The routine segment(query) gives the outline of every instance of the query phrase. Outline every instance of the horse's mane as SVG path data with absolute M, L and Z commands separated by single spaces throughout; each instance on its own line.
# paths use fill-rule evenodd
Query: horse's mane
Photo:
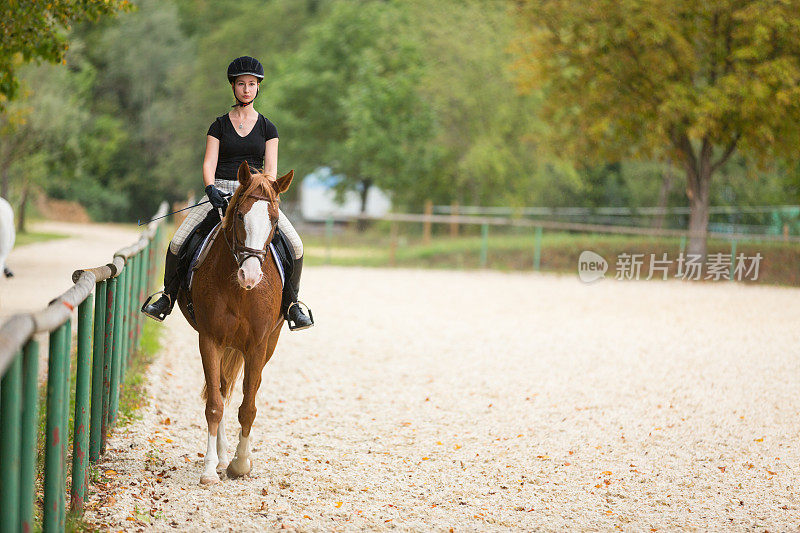
M 222 228 L 228 228 L 235 211 L 234 207 L 240 202 L 241 198 L 260 190 L 266 198 L 270 198 L 270 202 L 277 204 L 279 199 L 272 186 L 272 181 L 270 175 L 259 173 L 252 173 L 250 183 L 247 188 L 239 186 L 234 193 L 229 201 L 229 204 L 222 222 Z

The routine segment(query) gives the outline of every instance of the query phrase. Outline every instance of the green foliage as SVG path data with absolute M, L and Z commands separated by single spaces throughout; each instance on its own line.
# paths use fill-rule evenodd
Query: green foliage
M 612 160 L 629 155 L 686 157 L 683 136 L 692 141 L 710 140 L 722 150 L 731 145 L 762 159 L 768 155 L 793 155 L 800 136 L 800 89 L 795 81 L 800 73 L 800 1 L 773 2 L 768 0 L 729 0 L 707 3 L 684 0 L 669 2 L 634 0 L 603 0 L 589 3 L 555 0 L 544 2 L 523 2 L 522 14 L 529 22 L 529 36 L 517 44 L 519 81 L 522 89 L 546 88 L 546 116 L 570 126 L 560 131 L 578 156 L 592 155 Z
M 17 186 L 35 186 L 53 197 L 80 201 L 95 220 L 132 220 L 154 211 L 162 199 L 174 200 L 185 195 L 190 175 L 186 171 L 198 157 L 182 147 L 188 135 L 176 135 L 185 121 L 182 105 L 194 57 L 190 42 L 174 30 L 178 26 L 177 9 L 153 0 L 141 0 L 135 13 L 122 14 L 116 24 L 78 27 L 72 35 L 73 46 L 66 58 L 67 68 L 49 66 L 30 67 L 24 71 L 24 82 L 32 102 L 20 101 L 18 106 L 29 109 L 23 124 L 16 126 L 16 138 L 22 148 L 10 154 L 7 168 Z
M 518 36 L 514 16 L 505 0 L 413 0 L 408 3 L 419 40 L 424 43 L 425 73 L 419 87 L 424 99 L 432 103 L 439 126 L 434 144 L 443 154 L 436 171 L 436 186 L 427 188 L 435 202 L 448 203 L 453 200 L 472 205 L 556 205 L 580 189 L 580 177 L 570 162 L 561 157 L 560 146 L 547 144 L 547 125 L 539 117 L 542 94 L 519 94 L 508 66 L 512 58 L 508 47 Z
M 31 0 L 11 0 L 0 6 L 0 18 L 3 22 L 3 30 L 0 34 L 0 112 L 6 101 L 17 97 L 19 85 L 16 72 L 20 66 L 34 59 L 57 63 L 62 61 L 68 47 L 64 30 L 68 30 L 73 23 L 85 20 L 96 21 L 101 17 L 111 15 L 121 10 L 128 10 L 132 7 L 128 0 L 53 0 L 46 2 Z
M 399 3 L 369 2 L 336 2 L 326 7 L 325 15 L 307 28 L 305 40 L 294 54 L 288 55 L 278 66 L 274 83 L 269 84 L 265 94 L 275 106 L 276 121 L 290 143 L 281 146 L 282 158 L 288 158 L 302 174 L 322 165 L 331 166 L 335 172 L 344 174 L 343 188 L 359 188 L 364 195 L 372 183 L 393 192 L 401 200 L 411 184 L 424 187 L 426 173 L 430 174 L 435 155 L 430 144 L 435 127 L 433 114 L 416 89 L 421 79 L 421 56 L 419 44 L 411 38 L 407 17 Z
M 0 35 L 0 100 L 8 79 L 22 82 L 0 116 L 0 183 L 13 201 L 38 190 L 55 197 L 80 201 L 97 220 L 135 220 L 154 211 L 160 200 L 174 201 L 202 188 L 201 165 L 207 126 L 234 102 L 224 71 L 232 58 L 245 54 L 259 58 L 267 71 L 255 107 L 277 125 L 280 136 L 279 172 L 294 168 L 299 178 L 323 164 L 346 177 L 341 187 L 364 191 L 373 184 L 391 192 L 396 208 L 419 211 L 428 198 L 438 204 L 536 206 L 684 206 L 689 183 L 676 178 L 693 161 L 721 177 L 696 195 L 713 204 L 780 204 L 800 201 L 800 176 L 793 151 L 798 139 L 800 55 L 797 14 L 800 1 L 730 0 L 705 5 L 685 0 L 663 4 L 653 0 L 512 2 L 508 0 L 139 0 L 135 12 L 106 16 L 128 8 L 125 1 L 58 1 L 49 3 L 17 2 L 0 7 L 8 31 Z M 66 62 L 66 66 L 23 64 L 36 58 Z M 11 33 L 44 24 L 38 33 Z
M 764 166 L 773 157 L 793 157 L 800 137 L 800 36 L 800 1 L 728 0 L 707 3 L 684 0 L 663 3 L 652 0 L 601 0 L 588 3 L 565 0 L 536 1 L 519 1 L 519 11 L 529 34 L 516 45 L 518 81 L 521 90 L 544 90 L 543 116 L 558 127 L 551 131 L 572 157 L 595 161 L 616 161 L 627 157 L 669 159 L 679 162 L 686 172 L 686 191 L 692 210 L 688 228 L 696 235 L 690 240 L 689 253 L 705 254 L 711 176 L 723 166 L 736 150 Z

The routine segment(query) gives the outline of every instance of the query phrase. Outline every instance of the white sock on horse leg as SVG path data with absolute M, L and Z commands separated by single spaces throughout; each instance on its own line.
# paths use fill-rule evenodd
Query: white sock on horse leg
M 252 463 L 250 459 L 250 452 L 249 445 L 250 437 L 244 437 L 240 430 L 239 437 L 239 441 L 236 452 L 228 467 L 228 471 L 229 475 L 240 476 L 245 475 L 250 473 L 252 467 Z
M 201 476 L 201 483 L 204 484 L 219 482 L 219 477 L 216 472 L 217 464 L 218 466 L 217 445 L 217 436 L 212 436 L 209 431 L 208 438 L 207 449 L 204 460 L 204 470 Z
M 239 441 L 236 452 L 235 456 L 243 460 L 250 458 L 250 453 L 249 446 L 250 436 L 244 437 L 240 429 Z
M 218 427 L 216 449 L 218 457 L 218 468 L 226 468 L 229 462 L 227 452 L 228 442 L 225 434 L 224 411 Z

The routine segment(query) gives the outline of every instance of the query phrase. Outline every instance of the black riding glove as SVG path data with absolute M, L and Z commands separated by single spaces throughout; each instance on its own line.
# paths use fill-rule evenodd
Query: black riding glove
M 205 187 L 205 191 L 207 195 L 212 206 L 216 209 L 222 209 L 224 215 L 224 213 L 228 204 L 228 200 L 224 197 L 222 192 L 212 184 Z

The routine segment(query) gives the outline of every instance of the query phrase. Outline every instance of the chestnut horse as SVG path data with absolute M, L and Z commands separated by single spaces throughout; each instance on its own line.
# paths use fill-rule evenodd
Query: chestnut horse
M 208 438 L 201 484 L 219 483 L 218 469 L 226 469 L 230 477 L 244 476 L 251 471 L 250 447 L 251 429 L 256 413 L 255 402 L 263 368 L 274 352 L 283 323 L 281 311 L 282 287 L 279 271 L 267 248 L 277 226 L 279 194 L 287 190 L 292 180 L 293 171 L 276 180 L 259 173 L 252 174 L 247 163 L 243 161 L 238 170 L 239 186 L 231 198 L 221 228 L 204 261 L 194 274 L 191 293 L 196 322 L 187 310 L 187 294 L 182 288 L 178 295 L 178 303 L 186 319 L 199 332 L 199 345 L 205 376 L 203 395 L 206 401 L 205 413 L 208 425 Z M 235 455 L 229 464 L 223 417 L 224 404 L 230 397 L 242 365 L 244 365 L 243 400 L 238 413 L 241 430 Z

